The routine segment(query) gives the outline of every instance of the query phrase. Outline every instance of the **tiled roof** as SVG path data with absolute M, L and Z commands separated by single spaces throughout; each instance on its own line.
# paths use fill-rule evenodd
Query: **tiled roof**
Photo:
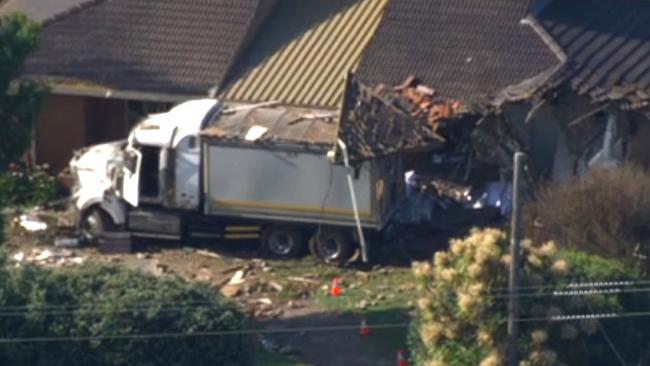
M 384 11 L 384 17 L 375 36 L 363 56 L 359 68 L 360 79 L 368 83 L 400 84 L 408 75 L 414 75 L 436 90 L 439 96 L 470 101 L 474 101 L 488 95 L 493 95 L 510 85 L 522 82 L 556 66 L 560 63 L 558 58 L 531 27 L 521 20 L 527 16 L 528 1 L 519 0 L 391 0 Z
M 586 93 L 596 100 L 618 99 L 624 96 L 633 103 L 645 98 L 650 99 L 650 2 L 637 0 L 556 0 L 546 8 L 538 16 L 539 21 L 555 41 L 566 53 L 570 62 L 570 83 L 580 93 Z
M 274 100 L 293 105 L 332 108 L 337 106 L 340 101 L 344 85 L 344 78 L 348 71 L 355 69 L 361 55 L 379 23 L 386 0 L 282 0 L 263 28 L 243 59 L 240 66 L 232 75 L 231 82 L 221 93 L 222 98 L 232 101 L 245 102 L 254 102 Z
M 26 76 L 36 77 L 43 76 L 103 85 L 117 89 L 163 93 L 188 94 L 207 94 L 209 90 L 222 82 L 237 53 L 244 43 L 261 0 L 100 0 L 96 0 L 79 11 L 73 11 L 46 23 L 41 37 L 39 50 L 25 63 Z
M 44 21 L 71 8 L 78 6 L 81 4 L 91 0 L 10 0 L 4 1 L 0 0 L 0 16 L 10 13 L 18 11 L 25 13 L 31 19 L 35 21 Z

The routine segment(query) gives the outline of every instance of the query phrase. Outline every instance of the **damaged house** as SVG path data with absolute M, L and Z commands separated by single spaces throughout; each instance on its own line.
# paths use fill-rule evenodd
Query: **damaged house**
M 211 96 L 232 104 L 272 103 L 297 112 L 340 119 L 340 137 L 356 139 L 360 159 L 390 152 L 412 151 L 414 163 L 423 174 L 443 175 L 451 182 L 464 184 L 508 179 L 512 153 L 521 149 L 530 155 L 537 175 L 560 180 L 581 174 L 594 164 L 612 164 L 625 159 L 649 163 L 650 153 L 642 143 L 647 132 L 650 67 L 650 3 L 639 0 L 586 0 L 582 1 L 540 0 L 454 0 L 312 0 L 179 1 L 165 0 L 53 0 L 44 12 L 45 2 L 30 0 L 11 0 L 12 10 L 26 10 L 44 23 L 40 50 L 26 62 L 24 76 L 49 83 L 53 91 L 36 123 L 36 161 L 50 163 L 57 171 L 65 166 L 75 148 L 126 136 L 139 112 L 156 112 L 183 100 Z M 417 131 L 395 134 L 397 122 L 409 119 Z M 399 119 L 371 106 L 377 102 L 402 115 Z M 376 126 L 389 127 L 381 137 L 369 135 L 382 129 Z
M 358 74 L 351 82 L 350 98 L 342 124 L 349 131 L 376 131 L 377 121 L 384 121 L 387 130 L 395 130 L 396 115 L 406 115 L 428 126 L 438 137 L 429 140 L 434 153 L 424 152 L 413 166 L 440 190 L 457 196 L 469 195 L 470 186 L 509 179 L 514 151 L 525 151 L 531 158 L 531 173 L 537 177 L 562 181 L 585 173 L 591 166 L 613 166 L 627 160 L 648 165 L 650 151 L 643 142 L 650 122 L 650 3 L 636 0 L 536 1 L 530 3 L 507 0 L 484 2 L 469 0 L 440 3 L 423 1 L 391 1 L 386 9 L 384 18 L 362 59 Z M 368 149 L 360 154 L 366 158 L 382 153 L 381 149 Z M 381 109 L 392 110 L 391 118 L 379 117 Z M 396 148 L 385 140 L 382 148 Z

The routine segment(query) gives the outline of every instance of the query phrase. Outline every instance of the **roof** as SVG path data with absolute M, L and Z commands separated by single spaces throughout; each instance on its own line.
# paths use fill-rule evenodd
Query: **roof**
M 390 93 L 387 97 L 360 82 L 355 75 L 351 74 L 348 79 L 348 83 L 345 90 L 346 96 L 337 133 L 339 139 L 343 141 L 347 147 L 350 160 L 355 161 L 375 158 L 396 153 L 442 149 L 446 142 L 443 136 L 439 135 L 433 127 L 425 119 L 415 117 L 411 112 L 402 108 L 402 104 Z M 457 126 L 460 122 L 454 122 Z
M 292 105 L 331 108 L 337 107 L 342 95 L 346 74 L 355 69 L 362 53 L 380 21 L 386 0 L 282 0 L 277 7 L 242 60 L 240 66 L 232 74 L 231 82 L 220 94 L 224 100 L 243 102 L 255 102 L 275 100 Z
M 643 99 L 650 99 L 650 2 L 635 0 L 584 0 L 578 1 L 556 0 L 544 9 L 538 16 L 539 21 L 553 39 L 564 51 L 571 62 L 569 72 L 570 84 L 579 94 L 587 94 L 598 101 L 625 97 L 632 102 L 637 102 Z
M 0 16 L 19 11 L 24 13 L 31 19 L 35 21 L 44 21 L 59 14 L 90 0 L 12 0 L 2 1 L 0 0 Z
M 263 0 L 194 0 L 190 1 L 166 0 L 95 0 L 85 4 L 83 10 L 75 10 L 46 22 L 41 38 L 39 50 L 26 61 L 25 76 L 82 81 L 122 90 L 142 91 L 179 94 L 207 94 L 210 89 L 221 83 L 239 51 L 243 47 L 255 18 L 258 7 Z
M 246 144 L 291 145 L 331 147 L 336 141 L 337 135 L 336 112 L 290 107 L 264 107 L 246 106 L 240 109 L 234 108 L 231 112 L 225 111 L 204 130 L 202 135 L 212 139 L 227 143 Z
M 559 65 L 561 61 L 528 22 L 522 22 L 528 11 L 528 2 L 520 0 L 393 0 L 386 6 L 384 17 L 374 37 L 363 56 L 358 71 L 360 78 L 368 84 L 385 83 L 391 85 L 399 84 L 410 75 L 415 75 L 424 83 L 434 88 L 438 96 L 472 103 L 486 96 L 492 96 L 508 86 L 521 82 Z

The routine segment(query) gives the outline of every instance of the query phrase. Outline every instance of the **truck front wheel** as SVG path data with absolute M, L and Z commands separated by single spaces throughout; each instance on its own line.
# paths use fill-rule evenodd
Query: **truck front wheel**
M 312 238 L 309 243 L 310 253 L 326 262 L 337 264 L 343 264 L 351 258 L 355 251 L 355 245 L 351 234 L 348 233 L 341 230 L 325 229 L 318 231 Z
M 261 238 L 262 249 L 268 254 L 274 257 L 281 258 L 291 258 L 299 256 L 302 252 L 304 247 L 304 238 L 303 233 L 299 230 L 291 227 L 281 226 L 270 226 L 263 231 Z
M 105 211 L 100 208 L 94 207 L 96 208 L 91 208 L 83 212 L 81 216 L 80 227 L 80 233 L 85 241 L 91 244 L 97 244 L 100 236 L 105 232 L 114 230 L 115 225 L 109 215 Z

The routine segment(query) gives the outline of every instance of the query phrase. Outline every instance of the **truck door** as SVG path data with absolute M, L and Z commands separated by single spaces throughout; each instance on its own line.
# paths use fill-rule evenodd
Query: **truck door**
M 200 147 L 198 137 L 189 135 L 181 139 L 177 145 L 175 167 L 175 203 L 178 208 L 190 210 L 198 209 L 199 201 L 199 183 Z
M 127 147 L 126 152 L 127 157 L 126 159 L 126 163 L 123 169 L 123 180 L 121 192 L 122 199 L 123 199 L 134 207 L 137 207 L 139 203 L 139 188 L 140 174 L 142 159 L 142 154 L 136 149 L 132 147 Z

